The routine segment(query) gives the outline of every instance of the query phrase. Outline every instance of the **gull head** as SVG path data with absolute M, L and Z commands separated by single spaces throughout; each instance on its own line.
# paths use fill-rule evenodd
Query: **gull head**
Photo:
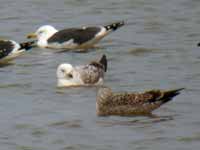
M 45 25 L 40 27 L 39 27 L 35 33 L 31 33 L 27 35 L 27 37 L 28 39 L 37 38 L 38 42 L 38 45 L 42 47 L 42 45 L 45 45 L 43 44 L 48 42 L 46 41 L 54 34 L 59 30 L 56 30 L 53 26 L 49 25 Z
M 103 87 L 100 87 L 97 93 L 97 103 L 102 105 L 107 104 L 105 103 L 109 101 L 109 100 L 112 96 L 112 92 L 111 88 L 105 86 L 101 86 Z
M 57 86 L 60 87 L 66 87 L 73 86 L 77 86 L 78 81 L 77 80 L 75 76 L 74 69 L 72 65 L 70 64 L 62 64 L 58 66 L 57 71 Z

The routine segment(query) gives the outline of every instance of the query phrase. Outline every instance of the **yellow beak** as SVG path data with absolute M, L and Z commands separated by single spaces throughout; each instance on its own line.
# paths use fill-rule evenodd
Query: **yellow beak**
M 27 35 L 27 37 L 28 39 L 37 38 L 37 35 L 35 33 L 31 33 Z

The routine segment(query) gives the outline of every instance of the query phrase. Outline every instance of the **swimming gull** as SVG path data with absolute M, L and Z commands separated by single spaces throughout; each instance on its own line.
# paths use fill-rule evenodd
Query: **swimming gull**
M 102 26 L 91 26 L 79 28 L 71 28 L 60 30 L 59 31 L 52 26 L 50 25 L 46 25 L 39 27 L 39 29 L 34 33 L 29 34 L 28 33 L 27 38 L 35 38 L 39 41 L 37 43 L 38 47 L 44 48 L 59 49 L 65 49 L 69 50 L 74 49 L 80 49 L 84 51 L 87 49 L 92 48 L 97 43 L 104 37 L 113 31 L 117 30 L 119 28 L 124 25 L 124 21 L 119 21 L 121 22 L 116 22 L 108 25 Z
M 97 115 L 101 116 L 116 115 L 122 116 L 141 115 L 150 114 L 152 111 L 158 108 L 162 105 L 172 100 L 176 95 L 180 94 L 180 91 L 184 89 L 183 88 L 171 90 L 152 90 L 141 93 L 133 92 L 118 92 L 114 93 L 110 88 L 106 87 L 101 87 L 98 91 L 96 101 L 96 111 Z
M 61 64 L 59 65 L 57 69 L 57 86 L 60 87 L 80 86 L 86 86 L 101 85 L 103 84 L 104 76 L 104 75 L 107 70 L 107 59 L 105 55 L 103 55 L 99 61 L 93 61 L 86 65 L 78 66 L 73 66 L 70 64 L 65 64 L 67 63 Z
M 2 40 L 1 38 L 0 43 L 0 63 L 6 63 L 10 61 L 24 53 L 24 52 L 29 50 L 33 47 L 35 43 L 34 41 L 21 43 L 18 43 L 12 40 Z

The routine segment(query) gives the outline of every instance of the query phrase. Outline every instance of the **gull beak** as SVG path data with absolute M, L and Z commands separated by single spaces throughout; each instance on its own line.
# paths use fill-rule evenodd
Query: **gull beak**
M 27 37 L 28 39 L 37 38 L 37 35 L 35 33 L 31 33 L 27 35 Z

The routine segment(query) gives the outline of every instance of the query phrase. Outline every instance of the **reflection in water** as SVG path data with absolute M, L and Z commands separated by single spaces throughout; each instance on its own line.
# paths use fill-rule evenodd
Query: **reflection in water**
M 8 62 L 6 63 L 0 63 L 0 68 L 7 67 L 7 66 L 14 65 L 14 63 Z
M 147 48 L 133 48 L 129 50 L 129 53 L 134 55 L 137 56 L 142 56 L 149 53 L 154 53 L 158 51 L 159 51 L 159 50 L 155 48 L 156 49 L 151 48 L 153 49 Z
M 138 119 L 139 116 L 135 116 L 136 119 L 129 121 L 114 120 L 104 121 L 106 120 L 102 121 L 97 121 L 96 123 L 99 125 L 107 127 L 118 126 L 142 126 L 150 124 L 159 123 L 167 121 L 169 121 L 173 120 L 173 116 L 159 116 L 151 114 L 143 118 L 139 117 L 141 118 Z
M 81 120 L 74 120 L 70 121 L 62 121 L 49 124 L 49 126 L 56 127 L 72 128 L 81 128 Z
M 9 84 L 0 84 L 0 90 L 1 88 L 4 89 L 9 88 L 7 89 L 14 88 L 27 88 L 31 87 L 31 83 L 27 83 L 23 84 L 19 83 L 13 83 Z
M 178 137 L 177 140 L 181 142 L 187 143 L 196 142 L 200 142 L 200 133 L 196 133 L 191 136 Z
M 96 149 L 96 147 L 91 145 L 81 144 L 70 144 L 61 149 L 62 150 L 85 150 L 92 149 L 90 150 L 94 149 L 92 150 Z
M 15 148 L 15 150 L 47 150 L 45 148 L 41 147 L 34 146 L 32 145 L 33 146 L 21 145 L 16 145 Z

